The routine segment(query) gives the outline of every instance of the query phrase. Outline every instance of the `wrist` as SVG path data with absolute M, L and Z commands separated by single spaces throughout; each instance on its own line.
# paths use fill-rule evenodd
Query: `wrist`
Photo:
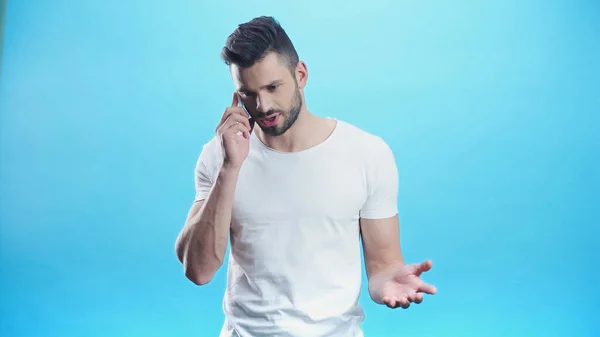
M 238 175 L 241 169 L 241 165 L 238 165 L 230 163 L 226 161 L 223 161 L 219 170 L 219 174 L 230 175 L 234 175 L 234 176 Z
M 374 279 L 387 278 L 391 277 L 396 274 L 399 269 L 405 265 L 404 261 L 400 259 L 401 260 L 393 261 L 388 263 L 376 265 L 371 266 L 367 271 L 368 280 Z

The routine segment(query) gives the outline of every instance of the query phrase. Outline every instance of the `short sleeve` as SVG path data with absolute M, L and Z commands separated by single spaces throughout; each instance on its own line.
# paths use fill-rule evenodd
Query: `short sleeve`
M 210 190 L 212 187 L 213 183 L 208 167 L 210 167 L 209 160 L 208 147 L 204 146 L 202 151 L 197 161 L 194 172 L 195 188 L 195 201 L 200 201 L 206 199 Z
M 379 138 L 373 149 L 369 149 L 370 153 L 369 159 L 366 165 L 367 169 L 367 188 L 368 194 L 367 199 L 360 212 L 360 217 L 367 219 L 380 219 L 392 217 L 398 213 L 398 193 L 399 183 L 398 170 L 392 150 L 383 139 Z

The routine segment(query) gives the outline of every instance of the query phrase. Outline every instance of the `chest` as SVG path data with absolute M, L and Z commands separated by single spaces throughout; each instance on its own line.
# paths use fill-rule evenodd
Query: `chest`
M 236 187 L 232 217 L 233 223 L 268 224 L 274 226 L 295 219 L 313 220 L 319 222 L 330 220 L 358 220 L 359 212 L 367 197 L 366 174 L 362 165 L 349 155 L 340 152 L 314 160 L 302 158 L 291 158 L 287 160 L 270 161 L 259 157 L 248 157 L 240 173 Z

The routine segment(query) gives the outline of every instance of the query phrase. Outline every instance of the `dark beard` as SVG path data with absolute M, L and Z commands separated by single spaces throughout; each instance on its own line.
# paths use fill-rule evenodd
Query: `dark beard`
M 280 115 L 284 118 L 284 122 L 281 127 L 277 126 L 267 127 L 261 127 L 262 131 L 267 135 L 272 136 L 279 136 L 283 134 L 290 129 L 292 125 L 296 122 L 302 107 L 302 101 L 300 93 L 296 86 L 296 89 L 292 106 L 289 111 Z

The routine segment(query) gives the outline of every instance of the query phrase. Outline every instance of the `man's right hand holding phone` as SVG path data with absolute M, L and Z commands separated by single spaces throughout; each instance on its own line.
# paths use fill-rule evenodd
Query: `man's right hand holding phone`
M 226 109 L 216 130 L 221 140 L 221 144 L 223 152 L 223 168 L 238 170 L 248 155 L 249 151 L 249 143 L 250 135 L 253 129 L 253 123 L 248 116 L 244 108 L 239 106 L 239 96 L 234 92 L 231 106 Z

